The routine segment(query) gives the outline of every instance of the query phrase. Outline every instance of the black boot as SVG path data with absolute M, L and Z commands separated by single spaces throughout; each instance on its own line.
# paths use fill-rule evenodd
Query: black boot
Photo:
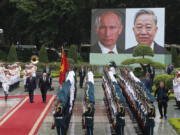
M 7 101 L 8 95 L 9 94 L 5 94 L 5 101 Z

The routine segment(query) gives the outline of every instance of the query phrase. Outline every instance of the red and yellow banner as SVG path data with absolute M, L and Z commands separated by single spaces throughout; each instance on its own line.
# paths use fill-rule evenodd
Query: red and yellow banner
M 60 71 L 59 82 L 62 86 L 64 80 L 65 80 L 66 71 L 69 70 L 69 65 L 67 60 L 66 55 L 64 51 L 64 49 L 62 50 L 61 59 Z

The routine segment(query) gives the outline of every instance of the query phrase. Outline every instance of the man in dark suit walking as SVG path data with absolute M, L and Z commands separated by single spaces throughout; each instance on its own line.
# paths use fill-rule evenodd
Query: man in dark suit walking
M 50 86 L 50 90 L 51 88 L 52 83 L 51 70 L 47 64 L 45 68 L 43 71 L 43 73 L 46 73 L 46 75 L 49 80 Z M 52 89 L 53 89 L 53 88 L 52 87 Z
M 148 69 L 148 73 L 150 74 L 150 78 L 152 82 L 152 86 L 153 85 L 153 81 L 155 76 L 155 69 L 152 64 L 153 63 L 150 63 Z
M 160 115 L 160 119 L 164 118 L 162 117 L 164 116 L 165 118 L 166 120 L 167 116 L 166 117 L 167 110 L 169 97 L 168 97 L 170 93 L 169 94 L 167 89 L 166 89 L 163 81 L 161 81 L 160 84 L 160 86 L 156 89 L 155 94 L 155 98 L 157 95 L 158 107 L 161 117 Z M 163 114 L 162 108 L 164 108 L 164 115 Z
M 152 93 L 153 92 L 152 87 L 152 80 L 150 78 L 150 74 L 148 73 L 146 73 L 146 77 L 145 84 L 146 88 Z
M 80 71 L 79 69 L 80 82 L 80 88 L 84 87 L 83 86 L 83 82 L 86 75 L 86 72 L 84 67 L 82 65 Z
M 40 78 L 39 83 L 39 87 L 42 95 L 42 99 L 43 103 L 46 103 L 46 96 L 47 92 L 50 87 L 50 83 L 46 73 L 43 73 L 43 76 Z
M 29 98 L 31 103 L 33 103 L 34 91 L 35 88 L 36 90 L 36 78 L 32 76 L 32 73 L 29 73 L 29 76 L 26 81 L 26 87 L 29 93 Z

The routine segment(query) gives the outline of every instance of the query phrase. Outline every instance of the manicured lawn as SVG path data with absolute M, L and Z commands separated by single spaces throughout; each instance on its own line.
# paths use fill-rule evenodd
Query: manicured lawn
M 176 131 L 178 135 L 180 135 L 180 118 L 169 118 L 168 120 L 169 122 Z

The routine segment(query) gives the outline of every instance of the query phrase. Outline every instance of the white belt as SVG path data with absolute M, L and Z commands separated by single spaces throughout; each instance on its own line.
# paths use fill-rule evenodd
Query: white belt
M 147 119 L 154 119 L 154 117 L 150 117 Z
M 87 117 L 89 116 L 85 117 L 85 118 L 92 119 L 94 117 Z
M 63 117 L 57 117 L 54 119 L 63 119 Z
M 124 117 L 120 117 L 118 118 L 125 119 Z

